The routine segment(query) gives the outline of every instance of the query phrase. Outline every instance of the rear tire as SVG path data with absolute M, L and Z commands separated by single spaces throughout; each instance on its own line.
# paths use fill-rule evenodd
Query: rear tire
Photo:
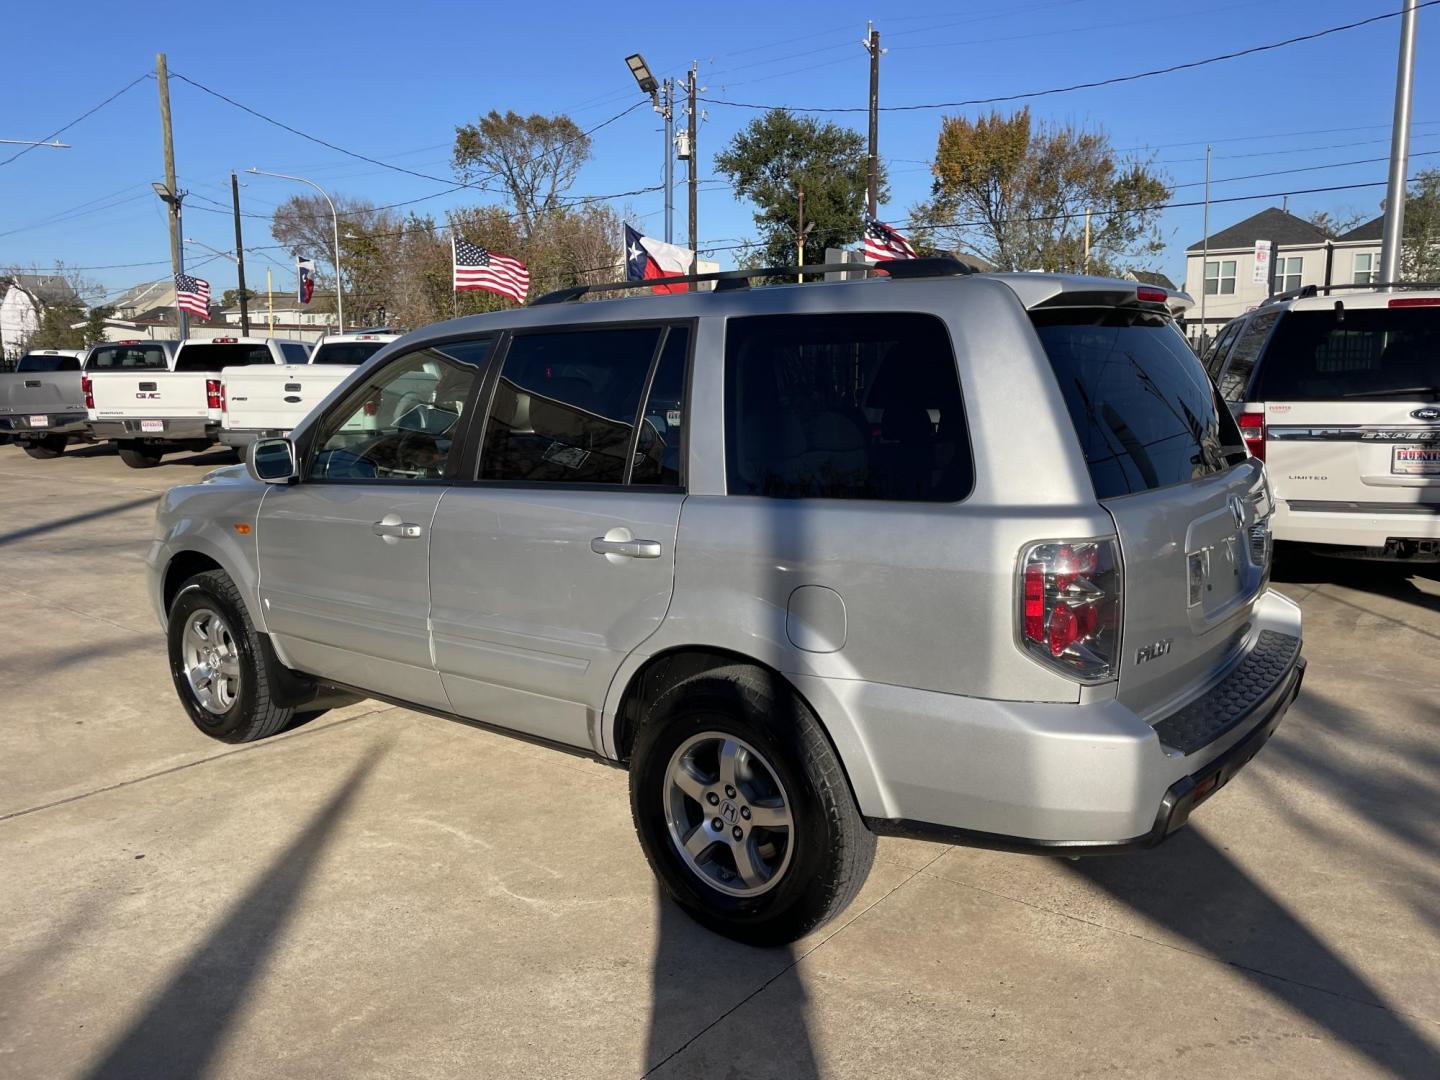
M 226 572 L 215 570 L 193 576 L 182 585 L 169 611 L 167 635 L 172 678 L 185 710 L 201 733 L 227 743 L 251 742 L 280 732 L 294 719 L 297 710 L 276 704 L 285 671 L 266 638 L 254 629 L 237 588 Z
M 803 936 L 835 916 L 853 900 L 869 873 L 877 841 L 863 822 L 838 759 L 814 714 L 781 677 L 753 666 L 737 665 L 696 674 L 658 697 L 638 734 L 630 772 L 632 814 L 642 849 L 666 893 L 697 922 L 725 936 L 755 946 L 780 946 Z
M 122 461 L 128 466 L 135 469 L 144 469 L 156 467 L 160 464 L 163 451 L 139 444 L 121 444 L 118 448 L 119 455 Z
M 68 443 L 68 438 L 63 435 L 50 435 L 41 439 L 33 441 L 23 446 L 24 452 L 32 458 L 43 460 L 53 459 L 62 455 Z

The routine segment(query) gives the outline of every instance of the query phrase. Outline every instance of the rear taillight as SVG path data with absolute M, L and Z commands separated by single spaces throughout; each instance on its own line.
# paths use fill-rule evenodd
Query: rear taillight
M 82 376 L 81 385 L 85 407 L 92 410 L 95 406 L 93 390 L 93 382 L 89 376 Z
M 1089 683 L 1114 679 L 1118 664 L 1121 621 L 1121 576 L 1116 540 L 1107 538 L 1072 541 L 1052 541 L 1031 545 L 1022 551 L 1019 567 L 1020 637 L 1026 651 L 1044 664 Z
M 222 382 L 218 379 L 206 379 L 207 409 L 222 409 Z
M 371 399 L 363 402 L 363 415 L 372 417 L 378 415 L 379 407 L 378 401 Z
M 1265 418 L 1263 413 L 1246 413 L 1239 414 L 1238 425 L 1248 451 L 1254 458 L 1265 461 Z

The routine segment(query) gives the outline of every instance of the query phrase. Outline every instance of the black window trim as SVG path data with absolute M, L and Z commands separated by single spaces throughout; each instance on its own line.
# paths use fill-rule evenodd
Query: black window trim
M 623 492 L 627 493 L 686 494 L 688 490 L 689 437 L 694 366 L 699 326 L 699 317 L 635 319 L 556 325 L 536 325 L 507 331 L 502 347 L 492 351 L 491 362 L 481 393 L 485 413 L 467 432 L 467 453 L 462 459 L 463 473 L 453 486 L 502 490 Z M 654 328 L 660 331 L 637 409 L 637 422 L 633 431 L 631 460 L 621 483 L 511 480 L 486 479 L 479 476 L 484 433 L 511 344 L 519 337 L 558 333 L 591 333 L 635 328 Z M 686 362 L 680 456 L 680 485 L 630 484 L 634 441 L 638 436 L 638 418 L 642 417 L 670 329 L 678 327 L 689 328 Z
M 297 458 L 301 461 L 299 484 L 352 486 L 365 485 L 424 487 L 453 486 L 462 470 L 470 444 L 470 437 L 482 388 L 505 344 L 507 335 L 504 331 L 483 331 L 478 333 L 454 333 L 415 343 L 404 351 L 398 351 L 376 366 L 376 373 L 407 357 L 458 342 L 466 343 L 490 340 L 492 344 L 473 384 L 466 402 L 465 416 L 461 418 L 461 429 L 451 444 L 461 452 L 448 455 L 443 475 L 433 478 L 313 477 L 311 473 L 317 451 L 318 434 L 343 405 L 346 399 L 342 397 L 309 427 L 305 436 L 305 445 L 296 447 Z M 350 370 L 357 371 L 367 362 Z
M 749 498 L 795 502 L 850 504 L 883 504 L 907 507 L 926 506 L 957 506 L 967 503 L 974 495 L 979 485 L 980 462 L 976 455 L 969 423 L 965 381 L 962 375 L 960 359 L 947 317 L 933 310 L 919 309 L 899 309 L 857 310 L 834 308 L 825 310 L 734 314 L 724 319 L 724 342 L 722 348 L 722 428 L 726 445 L 723 462 L 725 494 L 727 498 Z M 916 315 L 928 317 L 938 322 L 947 342 L 960 400 L 964 448 L 970 459 L 970 485 L 959 498 L 954 500 L 928 500 L 864 499 L 824 496 L 808 496 L 790 497 L 731 492 L 728 443 L 730 388 L 731 384 L 729 354 L 730 323 L 735 320 L 775 317 L 879 317 L 889 315 Z

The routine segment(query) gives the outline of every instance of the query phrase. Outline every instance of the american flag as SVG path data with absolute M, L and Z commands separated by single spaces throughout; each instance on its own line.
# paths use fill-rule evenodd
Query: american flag
M 208 281 L 184 274 L 176 274 L 174 278 L 176 293 L 176 305 L 181 309 L 201 317 L 209 317 L 210 295 L 210 286 Z
M 866 259 L 876 261 L 918 258 L 917 253 L 907 238 L 894 229 L 875 219 L 867 219 L 863 239 L 863 252 Z
M 525 264 L 506 256 L 490 252 L 461 238 L 452 237 L 454 287 L 455 291 L 479 289 L 495 292 L 523 304 L 529 289 L 529 274 Z

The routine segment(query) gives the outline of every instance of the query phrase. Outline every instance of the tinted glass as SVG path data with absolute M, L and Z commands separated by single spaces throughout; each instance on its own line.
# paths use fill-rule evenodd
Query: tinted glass
M 168 367 L 167 353 L 159 344 L 129 344 L 97 347 L 91 351 L 85 365 L 86 370 L 118 370 L 143 369 L 162 370 Z
M 1066 403 L 1099 499 L 1166 487 L 1225 470 L 1231 462 L 1226 453 L 1239 442 L 1229 410 L 1221 406 L 1210 379 L 1169 318 L 1158 314 L 1114 309 L 1071 310 L 1031 313 Z
M 1243 397 L 1262 347 L 1280 314 L 1278 309 L 1256 315 L 1252 318 L 1230 352 L 1228 362 L 1218 380 L 1218 386 L 1221 397 L 1227 401 L 1240 401 Z
M 308 363 L 357 366 L 385 346 L 387 342 L 358 342 L 354 343 L 335 343 L 321 345 L 311 357 Z
M 623 483 L 637 414 L 661 332 L 658 327 L 520 335 L 511 341 L 486 425 L 480 467 L 481 479 L 533 482 Z
M 1269 343 L 1253 399 L 1259 401 L 1301 401 L 1364 397 L 1402 396 L 1411 392 L 1430 401 L 1440 387 L 1440 306 L 1436 307 L 1347 309 L 1340 315 L 1333 310 L 1290 311 L 1281 318 Z
M 309 348 L 305 345 L 293 343 L 281 343 L 281 350 L 286 363 L 293 365 L 305 364 L 309 360 L 310 352 Z
M 681 482 L 681 453 L 685 416 L 685 387 L 690 334 L 688 327 L 672 327 L 668 331 L 642 416 L 631 476 L 632 484 L 678 486 Z
M 21 372 L 32 372 L 41 373 L 46 372 L 79 371 L 81 366 L 80 359 L 76 357 L 57 355 L 29 354 L 20 358 L 15 370 Z
M 488 338 L 471 341 L 449 343 L 396 356 L 356 387 L 324 418 L 318 431 L 309 479 L 408 480 L 443 479 L 453 451 L 458 453 L 461 422 L 491 342 Z
M 262 344 L 218 343 L 187 343 L 181 349 L 177 359 L 175 370 L 181 372 L 211 371 L 216 372 L 229 367 L 274 363 L 268 347 Z
M 969 492 L 973 471 L 954 356 L 944 324 L 932 316 L 916 314 L 770 316 L 729 320 L 727 333 L 726 394 L 727 489 L 731 494 L 924 501 L 956 501 Z
M 1244 320 L 1242 320 L 1228 324 L 1214 342 L 1205 356 L 1204 363 L 1207 372 L 1212 378 L 1217 377 L 1230 347 Z

